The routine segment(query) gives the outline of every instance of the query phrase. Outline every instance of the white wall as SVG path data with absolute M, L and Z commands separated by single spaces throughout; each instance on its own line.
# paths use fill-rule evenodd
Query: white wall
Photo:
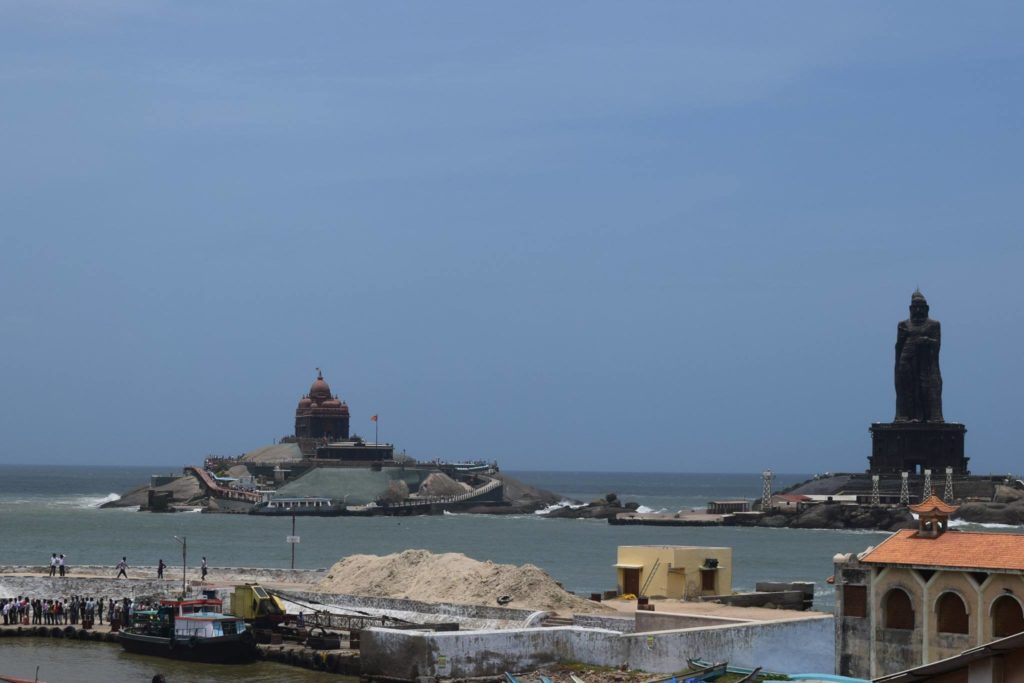
M 803 619 L 635 634 L 623 634 L 605 630 L 570 627 L 442 633 L 414 632 L 372 628 L 362 634 L 361 657 L 364 673 L 411 680 L 419 676 L 452 677 L 472 677 L 530 670 L 562 661 L 571 661 L 600 666 L 625 666 L 654 673 L 672 673 L 686 668 L 686 657 L 698 657 L 748 667 L 758 666 L 784 673 L 832 673 L 834 665 L 834 623 L 831 615 Z

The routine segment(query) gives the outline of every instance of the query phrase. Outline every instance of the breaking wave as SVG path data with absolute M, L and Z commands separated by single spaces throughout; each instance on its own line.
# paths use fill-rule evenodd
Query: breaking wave
M 978 527 L 992 529 L 1022 529 L 1022 526 L 1017 525 L 998 523 L 981 523 L 971 522 L 960 519 L 949 520 L 949 527 Z
M 573 509 L 578 509 L 586 506 L 586 503 L 577 503 L 567 500 L 562 500 L 547 507 L 533 512 L 537 515 L 545 515 L 556 510 L 567 507 Z

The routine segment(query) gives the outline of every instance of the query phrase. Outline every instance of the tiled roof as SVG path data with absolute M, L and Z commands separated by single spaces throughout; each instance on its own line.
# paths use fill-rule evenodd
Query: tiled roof
M 958 510 L 960 507 L 948 504 L 939 498 L 934 493 L 919 504 L 909 506 L 911 511 L 918 514 L 936 512 L 949 515 Z
M 1024 534 L 953 531 L 947 531 L 936 537 L 917 537 L 917 529 L 904 529 L 895 533 L 861 558 L 862 562 L 870 564 L 903 565 L 957 568 L 972 570 L 989 570 L 1024 571 Z

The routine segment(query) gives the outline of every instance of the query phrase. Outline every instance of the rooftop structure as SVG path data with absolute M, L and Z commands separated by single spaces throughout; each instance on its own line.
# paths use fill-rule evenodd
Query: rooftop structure
M 919 516 L 919 528 L 898 531 L 877 546 L 856 556 L 836 555 L 837 624 L 836 667 L 839 674 L 869 677 L 888 675 L 956 655 L 963 651 L 1024 630 L 1024 535 L 948 530 L 948 516 L 958 509 L 933 495 L 910 509 Z

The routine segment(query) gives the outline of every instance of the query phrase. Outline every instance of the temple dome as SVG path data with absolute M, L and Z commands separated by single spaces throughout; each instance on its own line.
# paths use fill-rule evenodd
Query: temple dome
M 322 373 L 318 368 L 318 377 L 312 384 L 308 393 L 308 396 L 316 402 L 322 402 L 331 398 L 332 394 L 329 386 L 323 378 Z

